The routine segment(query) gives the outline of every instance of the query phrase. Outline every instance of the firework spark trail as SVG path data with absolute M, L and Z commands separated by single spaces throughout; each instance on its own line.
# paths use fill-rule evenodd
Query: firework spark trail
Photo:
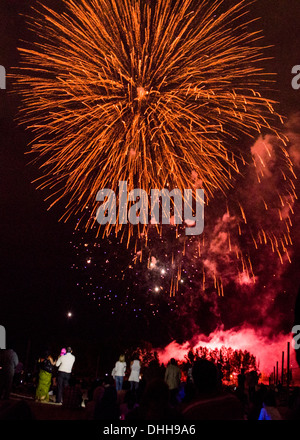
M 37 16 L 29 19 L 31 28 L 37 35 L 37 42 L 21 48 L 22 64 L 14 77 L 23 97 L 24 106 L 21 118 L 33 131 L 35 137 L 31 145 L 31 151 L 41 158 L 43 173 L 39 187 L 50 190 L 51 206 L 59 201 L 68 199 L 63 218 L 82 213 L 89 204 L 94 214 L 97 207 L 95 196 L 101 188 L 109 188 L 117 192 L 119 180 L 127 181 L 129 190 L 137 186 L 149 192 L 151 188 L 191 188 L 196 174 L 209 198 L 219 191 L 226 192 L 232 185 L 231 177 L 239 172 L 239 164 L 243 162 L 243 150 L 232 145 L 243 135 L 254 137 L 267 128 L 277 135 L 275 120 L 281 119 L 273 109 L 274 102 L 262 96 L 262 89 L 270 78 L 261 67 L 264 56 L 260 44 L 261 32 L 249 30 L 252 24 L 247 11 L 251 2 L 244 0 L 227 9 L 222 1 L 158 0 L 154 3 L 147 0 L 62 0 L 67 12 L 62 15 L 44 6 L 32 14 Z M 121 226 L 117 222 L 115 233 L 120 232 Z M 105 230 L 108 234 L 113 226 L 107 225 Z M 89 225 L 95 221 L 92 214 Z M 139 229 L 145 232 L 145 226 Z
M 207 206 L 205 216 L 205 228 L 202 237 L 188 239 L 177 233 L 176 250 L 171 242 L 168 246 L 167 240 L 164 248 L 170 259 L 169 267 L 174 267 L 172 282 L 170 288 L 170 296 L 174 296 L 178 289 L 178 283 L 182 276 L 181 269 L 185 268 L 187 273 L 191 273 L 197 268 L 197 276 L 201 282 L 201 291 L 214 288 L 220 296 L 224 296 L 224 286 L 233 281 L 239 285 L 255 284 L 261 270 L 258 263 L 263 255 L 269 259 L 277 258 L 282 266 L 286 268 L 287 263 L 291 263 L 293 242 L 292 235 L 292 218 L 294 213 L 297 196 L 295 183 L 296 177 L 289 155 L 285 153 L 281 139 L 269 135 L 259 137 L 251 148 L 253 162 L 242 170 L 242 177 L 237 180 L 233 191 L 229 192 L 227 199 L 215 200 Z M 149 252 L 149 258 L 158 256 L 155 245 L 146 245 L 144 249 L 145 253 Z M 291 142 L 288 147 L 289 151 L 296 151 L 297 145 L 292 140 L 296 137 L 290 132 Z M 152 242 L 155 243 L 154 233 L 149 232 Z M 281 274 L 281 269 L 277 268 L 276 272 Z M 295 167 L 297 161 L 295 156 Z
M 255 323 L 262 322 L 271 329 L 281 328 L 284 318 L 282 311 L 275 310 L 276 320 L 273 308 L 278 298 L 284 297 L 284 304 L 291 299 L 285 294 L 288 289 L 283 281 L 293 256 L 292 242 L 297 240 L 296 229 L 292 227 L 292 217 L 297 224 L 299 217 L 297 195 L 289 160 L 282 152 L 280 139 L 268 136 L 258 138 L 251 148 L 253 159 L 246 168 L 227 199 L 217 200 L 206 208 L 206 223 L 204 234 L 199 237 L 186 237 L 183 229 L 178 230 L 173 226 L 164 225 L 164 229 L 152 226 L 136 245 L 131 245 L 127 260 L 123 258 L 124 248 L 110 237 L 114 255 L 111 267 L 106 262 L 106 249 L 92 231 L 85 237 L 84 228 L 74 233 L 74 242 L 79 258 L 77 265 L 85 282 L 81 283 L 81 289 L 99 303 L 102 308 L 106 307 L 105 302 L 111 305 L 114 312 L 123 308 L 137 308 L 142 315 L 147 317 L 150 309 L 155 317 L 160 309 L 159 304 L 168 301 L 174 319 L 174 314 L 178 314 L 178 328 L 182 329 L 182 322 L 188 322 L 183 331 L 187 328 L 199 333 L 198 311 L 204 308 L 210 318 L 203 317 L 204 321 L 209 319 L 218 326 L 224 322 L 228 325 L 235 319 L 237 325 L 242 321 Z M 299 166 L 299 120 L 296 114 L 287 122 L 285 130 L 291 142 L 288 148 L 295 165 L 295 172 Z M 119 287 L 115 291 L 126 290 L 125 298 L 121 300 L 119 294 L 117 302 L 111 301 L 111 286 L 104 289 L 108 294 L 97 297 L 95 293 L 109 274 L 109 280 L 121 278 Z M 83 243 L 88 243 L 88 256 L 92 258 L 94 269 L 86 263 L 86 246 L 78 246 L 78 238 Z M 228 306 L 225 311 L 219 308 L 224 294 Z M 240 208 L 242 203 L 247 223 L 244 222 Z M 119 265 L 122 257 L 121 271 L 116 270 L 115 260 Z M 235 309 L 239 311 L 238 316 L 233 317 Z M 200 184 L 194 174 L 195 185 Z

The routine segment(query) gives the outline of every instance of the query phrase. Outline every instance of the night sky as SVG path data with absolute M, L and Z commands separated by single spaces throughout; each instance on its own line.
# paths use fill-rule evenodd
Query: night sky
M 42 192 L 36 190 L 32 181 L 39 176 L 39 171 L 25 154 L 31 135 L 14 122 L 18 103 L 18 97 L 10 94 L 11 80 L 7 79 L 7 90 L 0 90 L 0 151 L 1 255 L 0 323 L 6 327 L 8 345 L 14 347 L 24 363 L 30 340 L 30 359 L 34 358 L 41 349 L 48 346 L 55 351 L 68 344 L 72 345 L 80 357 L 90 350 L 96 355 L 90 361 L 93 369 L 98 355 L 105 366 L 109 367 L 111 360 L 118 355 L 119 351 L 139 343 L 141 339 L 153 340 L 155 344 L 167 344 L 172 336 L 168 331 L 168 324 L 162 311 L 158 318 L 150 317 L 147 325 L 142 315 L 135 319 L 131 312 L 112 315 L 107 308 L 101 309 L 77 287 L 81 275 L 71 267 L 79 262 L 71 242 L 77 239 L 74 233 L 75 218 L 65 224 L 59 221 L 63 207 L 58 205 L 49 211 Z M 265 44 L 272 46 L 267 53 L 274 59 L 266 61 L 269 70 L 277 73 L 279 111 L 288 118 L 300 110 L 300 90 L 293 90 L 291 83 L 292 77 L 291 70 L 294 65 L 300 64 L 300 0 L 260 0 L 252 6 L 255 15 L 262 17 L 260 23 L 265 36 Z M 33 4 L 32 0 L 2 0 L 0 11 L 0 62 L 9 73 L 11 68 L 18 65 L 19 57 L 17 50 L 18 40 L 28 36 L 22 14 L 29 10 L 24 4 Z M 284 298 L 278 300 L 278 307 L 287 314 L 283 320 L 286 332 L 293 320 L 293 306 L 299 286 L 299 242 L 297 235 L 299 224 L 299 202 L 295 208 L 297 215 L 293 232 L 295 239 L 293 263 L 283 276 L 287 292 Z M 115 259 L 110 245 L 102 244 L 109 258 Z M 42 1 L 56 8 L 60 1 Z M 117 260 L 110 270 L 121 270 Z M 114 285 L 112 280 L 112 288 L 122 289 L 120 284 Z M 126 249 L 121 246 L 119 252 L 123 252 L 126 258 Z M 71 320 L 66 316 L 70 310 L 73 314 Z M 107 279 L 102 283 L 108 285 L 111 281 Z M 231 325 L 238 323 L 235 316 Z M 230 319 L 225 325 L 230 326 Z

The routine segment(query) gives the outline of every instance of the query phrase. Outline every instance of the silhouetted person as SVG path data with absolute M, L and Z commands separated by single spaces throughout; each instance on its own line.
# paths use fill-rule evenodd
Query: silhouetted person
M 77 382 L 75 378 L 70 378 L 69 383 L 64 389 L 63 392 L 63 406 L 66 408 L 73 409 L 77 409 L 81 407 L 82 399 L 82 392 L 81 388 Z
M 258 420 L 259 415 L 263 406 L 263 403 L 268 390 L 267 386 L 261 382 L 260 386 L 256 388 L 251 395 L 251 401 L 249 398 L 248 419 L 249 420 Z
M 245 370 L 246 369 L 242 368 L 237 378 L 238 380 L 238 384 L 236 392 L 236 394 L 239 399 L 243 405 L 244 410 L 246 410 L 246 406 L 248 401 L 247 395 L 245 391 L 245 387 L 246 379 Z
M 177 364 L 176 360 L 173 357 L 170 361 L 169 365 L 167 366 L 164 379 L 169 388 L 170 392 L 170 401 L 172 405 L 176 405 L 177 401 L 176 399 L 179 391 L 179 389 L 181 382 L 181 371 Z
M 11 391 L 15 372 L 17 366 L 19 362 L 18 357 L 14 350 L 10 349 L 4 349 L 0 351 L 0 399 L 8 400 L 10 396 Z
M 186 382 L 184 388 L 184 393 L 183 402 L 189 402 L 193 399 L 195 398 L 196 392 L 193 378 L 192 373 L 192 366 L 190 363 L 188 364 L 187 377 Z
M 14 421 L 25 420 L 35 420 L 34 414 L 33 414 L 29 404 L 24 400 L 15 401 L 12 399 L 4 401 L 4 400 L 0 401 L 0 420 Z
M 182 412 L 184 419 L 189 420 L 234 420 L 243 419 L 244 417 L 242 406 L 237 397 L 232 394 L 224 392 L 220 390 L 219 377 L 217 367 L 210 361 L 204 359 L 200 359 L 194 362 L 192 374 L 196 391 L 196 396 L 190 403 L 183 405 Z
M 125 395 L 124 398 L 123 402 L 120 405 L 120 418 L 121 420 L 125 420 L 130 411 L 131 411 L 137 406 L 135 393 L 131 390 L 128 390 Z
M 139 407 L 128 413 L 125 420 L 178 420 L 182 419 L 180 413 L 170 405 L 169 397 L 170 397 L 169 389 L 167 385 L 163 379 L 157 379 L 147 384 Z
M 106 384 L 104 387 L 104 392 L 102 396 L 98 399 L 95 405 L 94 416 L 94 420 L 119 420 L 120 413 L 119 408 L 117 401 L 117 392 L 114 386 Z
M 156 379 L 163 379 L 164 377 L 160 366 L 158 360 L 154 359 L 155 360 L 151 360 L 148 366 L 145 370 L 143 376 L 146 382 L 146 384 Z
M 244 368 L 242 368 L 240 374 L 238 376 L 238 388 L 241 393 L 244 393 L 245 389 L 245 387 L 246 377 Z
M 105 390 L 105 386 L 109 385 L 108 384 L 108 380 L 102 379 L 96 379 L 92 384 L 92 385 L 88 393 L 88 401 L 85 406 L 86 406 L 85 410 L 86 416 L 86 418 L 90 420 L 94 419 L 94 415 L 95 409 L 97 402 L 101 400 L 104 394 Z
M 250 403 L 254 398 L 255 394 L 258 383 L 259 378 L 257 373 L 255 370 L 248 372 L 248 389 Z
M 258 420 L 282 420 L 282 417 L 277 408 L 276 397 L 274 390 L 268 390 L 263 400 L 263 405 L 260 412 Z

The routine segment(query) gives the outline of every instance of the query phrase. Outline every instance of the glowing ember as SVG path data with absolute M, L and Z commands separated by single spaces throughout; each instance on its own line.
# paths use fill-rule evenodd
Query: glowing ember
M 141 100 L 145 99 L 148 94 L 148 92 L 142 87 L 138 87 L 137 90 L 138 99 Z

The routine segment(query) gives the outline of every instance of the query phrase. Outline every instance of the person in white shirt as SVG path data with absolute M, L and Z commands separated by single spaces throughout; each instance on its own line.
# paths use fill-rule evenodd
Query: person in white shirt
M 75 357 L 72 353 L 71 347 L 66 348 L 66 355 L 60 356 L 56 362 L 56 367 L 58 367 L 57 380 L 57 390 L 56 403 L 62 404 L 62 396 L 64 387 L 68 385 L 70 379 L 73 366 L 75 361 Z
M 140 377 L 140 374 L 141 364 L 138 356 L 135 356 L 133 361 L 132 361 L 130 365 L 131 371 L 129 378 L 129 380 L 131 388 L 132 391 L 136 392 L 138 389 Z
M 123 385 L 123 381 L 125 374 L 127 365 L 125 361 L 125 356 L 123 355 L 121 355 L 115 365 L 113 372 L 114 374 L 113 373 L 116 383 L 116 390 L 118 391 L 122 390 Z

